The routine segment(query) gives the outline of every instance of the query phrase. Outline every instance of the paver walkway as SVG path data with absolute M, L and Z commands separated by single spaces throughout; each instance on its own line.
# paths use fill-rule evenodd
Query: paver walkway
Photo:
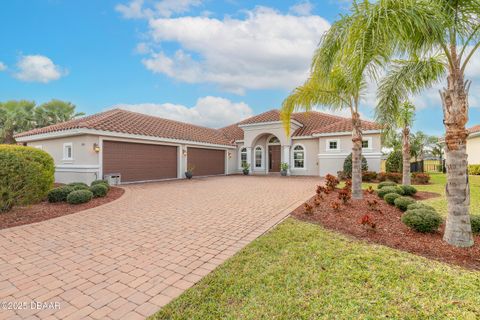
M 78 213 L 34 224 L 0 230 L 0 319 L 144 319 L 172 300 L 246 245 L 280 221 L 295 207 L 312 195 L 319 178 L 287 177 L 227 176 L 127 186 L 125 195 L 115 202 Z M 32 301 L 50 303 L 32 309 Z M 5 310 L 6 307 L 25 308 L 22 310 Z M 7 305 L 5 301 L 14 302 L 18 305 Z

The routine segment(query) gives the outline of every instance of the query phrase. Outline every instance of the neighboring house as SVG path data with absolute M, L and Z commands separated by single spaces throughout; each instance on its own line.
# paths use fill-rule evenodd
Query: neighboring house
M 66 182 L 79 181 L 88 183 L 96 179 L 113 175 L 120 175 L 123 183 L 183 178 L 187 168 L 194 167 L 194 176 L 232 174 L 242 172 L 242 163 L 251 163 L 250 170 L 255 174 L 266 174 L 280 171 L 280 164 L 284 162 L 289 164 L 289 174 L 322 176 L 342 170 L 344 160 L 351 151 L 351 119 L 315 112 L 293 114 L 290 124 L 291 134 L 287 136 L 278 110 L 272 110 L 220 129 L 212 129 L 118 109 L 109 111 L 62 123 L 21 133 L 15 136 L 18 142 L 45 150 L 53 157 L 56 167 L 56 182 Z M 368 162 L 370 171 L 379 171 L 381 159 L 381 143 L 379 126 L 373 122 L 363 121 L 364 145 L 363 153 Z
M 471 164 L 480 164 L 480 125 L 477 125 L 467 130 L 469 131 L 469 135 L 467 139 L 467 143 L 466 147 L 468 156 L 468 163 Z

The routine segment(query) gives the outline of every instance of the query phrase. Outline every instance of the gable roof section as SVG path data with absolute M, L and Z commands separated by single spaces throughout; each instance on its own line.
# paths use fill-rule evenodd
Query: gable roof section
M 120 109 L 114 109 L 108 111 L 54 125 L 29 131 L 16 135 L 16 137 L 24 137 L 33 135 L 50 133 L 74 129 L 89 129 L 138 135 L 189 141 L 222 145 L 231 145 L 229 139 L 218 130 L 161 118 L 124 110 Z
M 351 120 L 347 118 L 314 111 L 308 112 L 292 113 L 292 119 L 302 124 L 304 126 L 297 129 L 293 134 L 294 137 L 309 136 L 316 134 L 323 134 L 343 132 L 351 132 L 352 130 Z M 219 129 L 226 136 L 231 140 L 243 140 L 243 130 L 238 126 L 240 125 L 260 123 L 281 121 L 280 111 L 274 109 L 244 120 L 238 123 Z M 379 124 L 369 121 L 362 121 L 362 126 L 363 130 L 380 130 L 381 128 Z

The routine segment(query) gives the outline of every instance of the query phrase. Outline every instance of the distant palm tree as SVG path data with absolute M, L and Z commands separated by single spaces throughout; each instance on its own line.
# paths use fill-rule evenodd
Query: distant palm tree
M 35 107 L 35 103 L 32 101 L 21 100 L 19 101 L 8 101 L 4 103 L 0 103 L 0 143 L 13 144 L 15 143 L 14 134 L 31 129 L 35 127 L 35 120 L 33 116 L 33 111 Z
M 76 106 L 72 103 L 54 99 L 50 101 L 42 104 L 35 109 L 35 113 L 36 123 L 37 127 L 42 127 L 62 122 L 68 121 L 73 119 L 84 115 L 84 113 L 80 112 L 79 113 L 75 112 Z

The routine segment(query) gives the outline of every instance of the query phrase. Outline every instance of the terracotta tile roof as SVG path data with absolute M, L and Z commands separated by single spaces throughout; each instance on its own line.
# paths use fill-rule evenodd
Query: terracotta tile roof
M 309 112 L 301 112 L 292 114 L 292 118 L 304 125 L 294 132 L 292 136 L 309 136 L 313 134 L 344 132 L 352 132 L 351 120 L 347 118 L 314 111 Z M 244 120 L 238 123 L 220 129 L 229 139 L 238 140 L 243 140 L 243 130 L 238 126 L 240 125 L 267 122 L 280 121 L 281 118 L 279 110 L 271 110 L 266 112 Z M 363 130 L 376 130 L 381 129 L 379 125 L 373 122 L 367 121 L 362 121 L 362 126 Z
M 271 110 L 240 122 L 217 130 L 185 123 L 119 109 L 114 109 L 108 111 L 46 127 L 17 134 L 16 137 L 23 137 L 81 128 L 138 135 L 189 141 L 222 145 L 231 145 L 234 141 L 243 139 L 243 129 L 238 125 L 280 121 L 280 110 Z M 313 134 L 344 132 L 350 132 L 352 128 L 350 119 L 314 111 L 308 112 L 294 113 L 291 118 L 304 125 L 294 132 L 292 136 L 309 136 Z M 362 121 L 363 130 L 371 130 L 380 128 L 378 124 L 368 121 Z
M 468 132 L 471 133 L 475 133 L 480 132 L 480 125 L 475 125 L 477 126 L 474 126 L 468 129 Z
M 133 112 L 120 109 L 114 109 L 108 111 L 77 119 L 54 125 L 25 132 L 16 135 L 16 137 L 21 137 L 81 128 L 148 136 L 182 140 L 223 145 L 231 145 L 230 141 L 218 130 L 194 125 Z

